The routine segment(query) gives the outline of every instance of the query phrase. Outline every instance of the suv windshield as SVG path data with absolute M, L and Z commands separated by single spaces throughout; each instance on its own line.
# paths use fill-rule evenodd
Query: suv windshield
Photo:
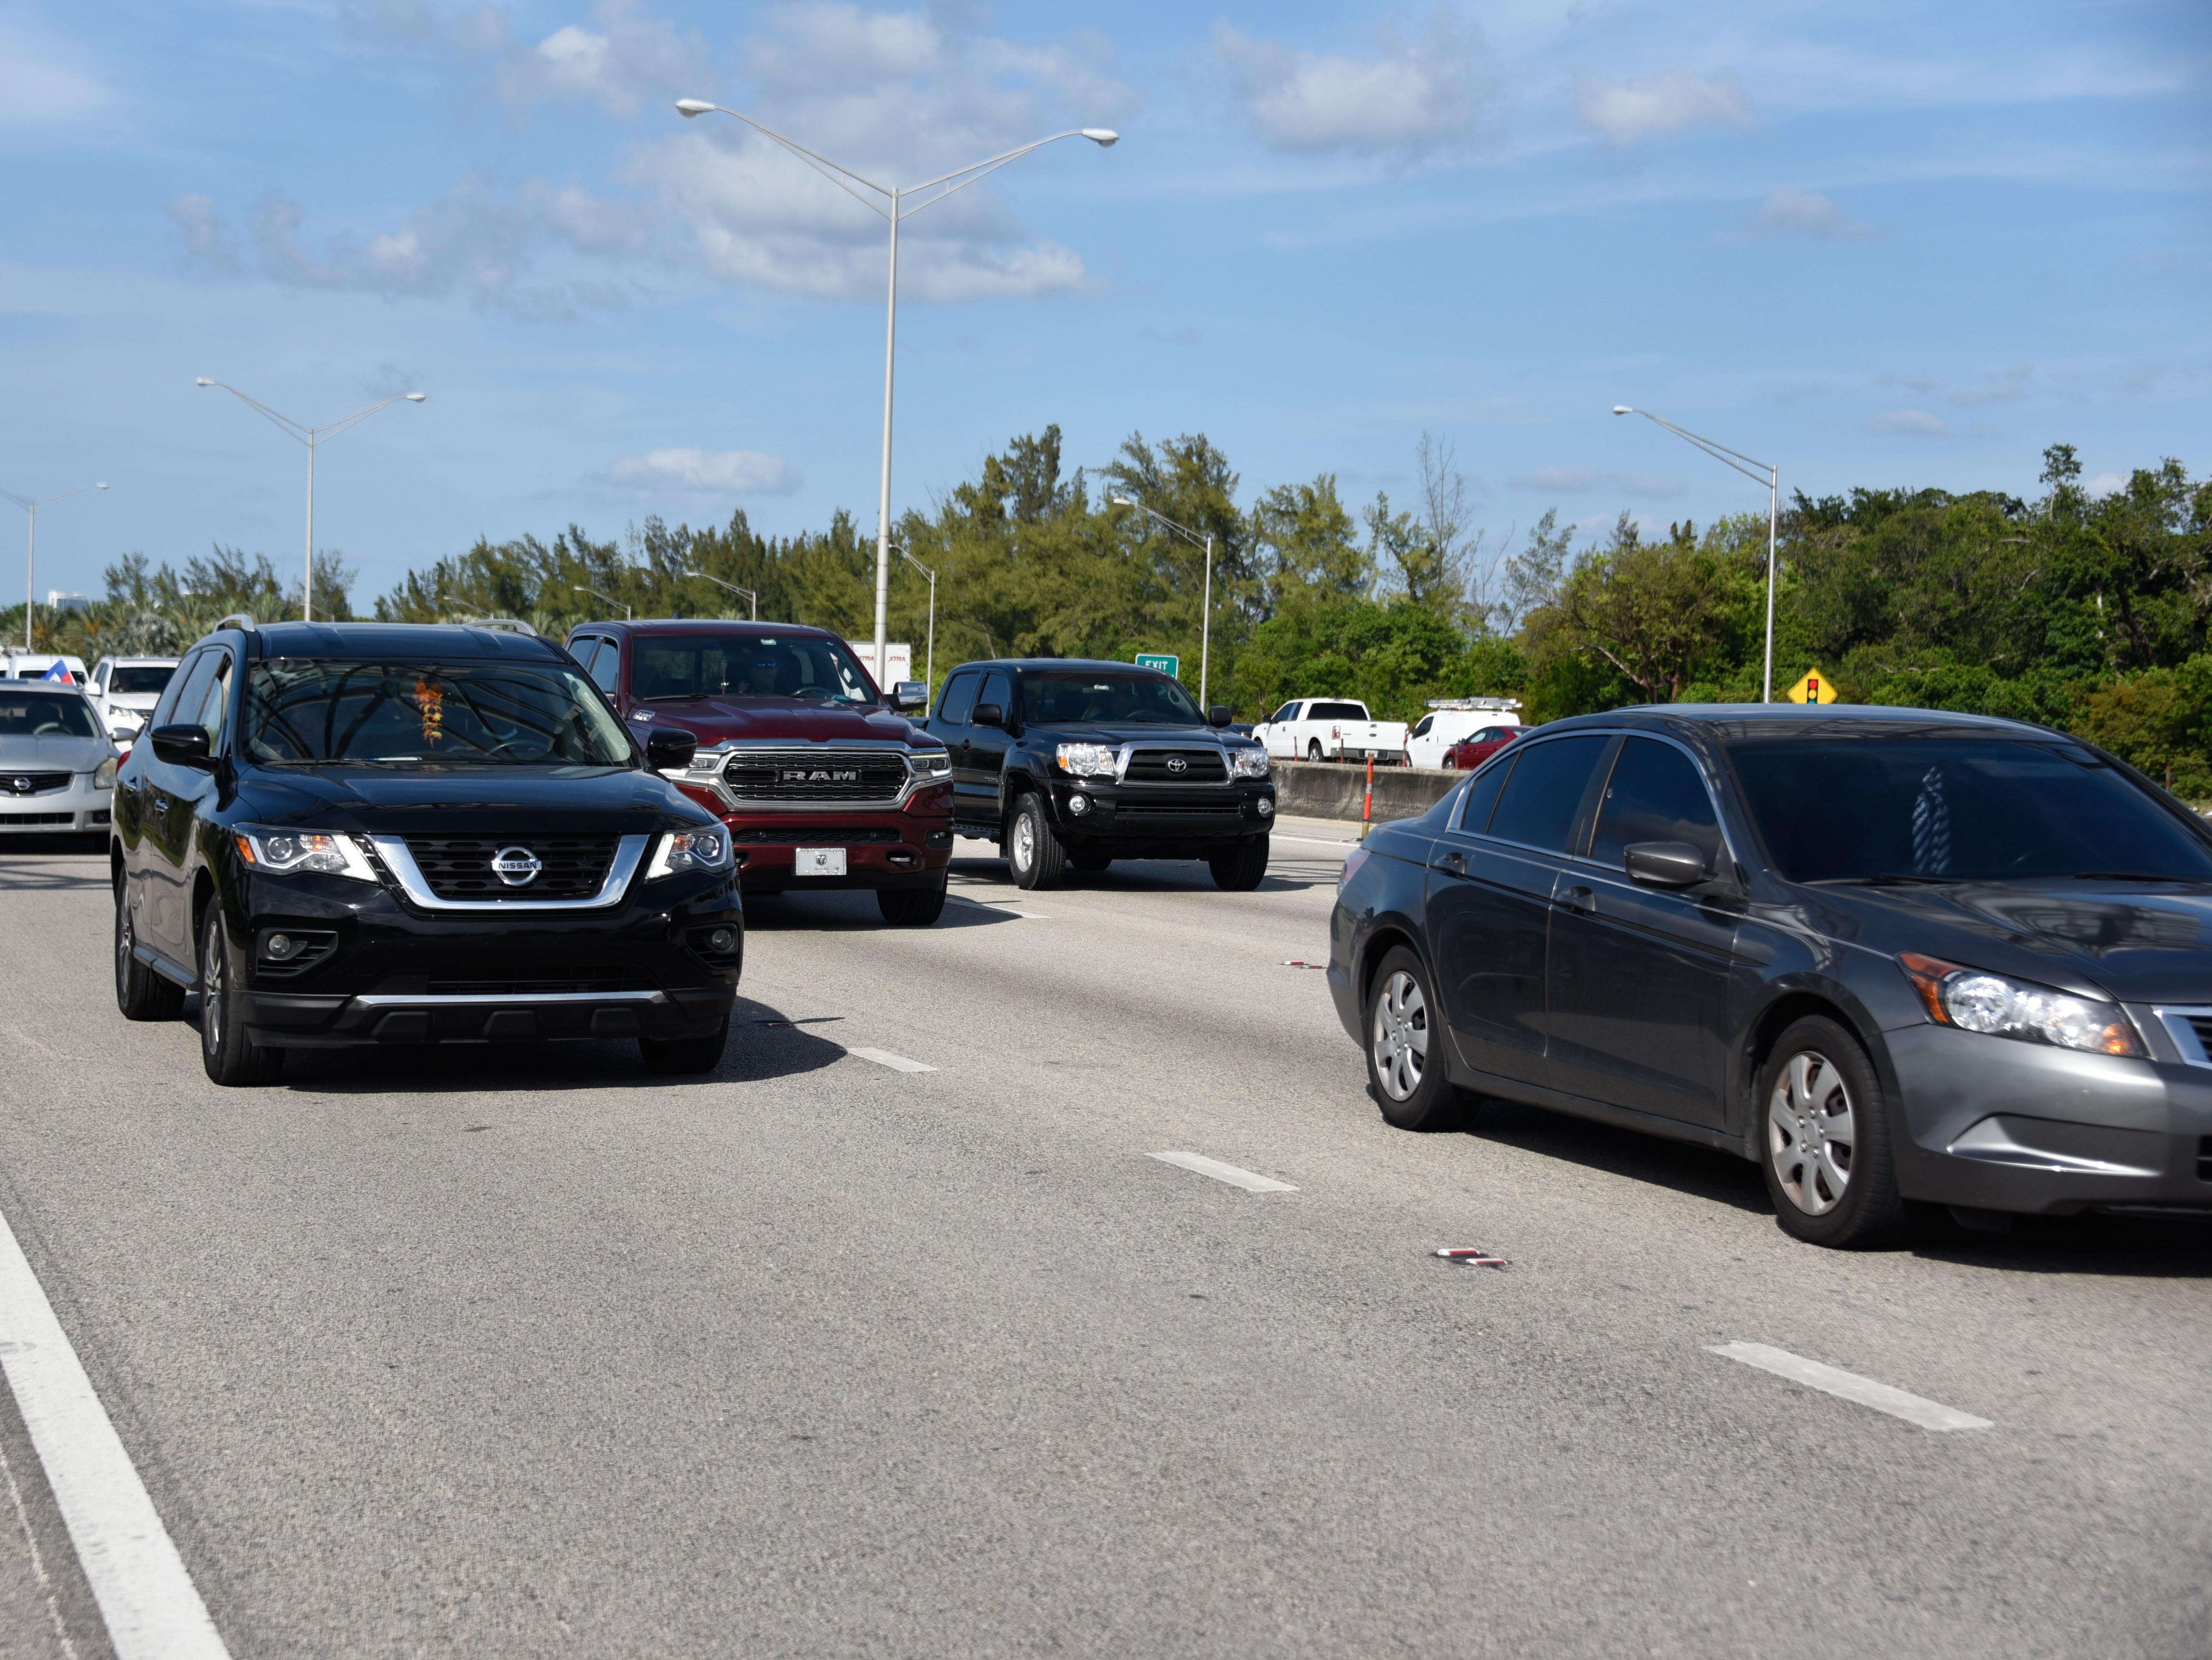
M 2007 881 L 2103 876 L 2212 881 L 2212 850 L 2165 812 L 2133 782 L 2085 751 L 2024 742 L 1972 739 L 1872 739 L 1735 744 L 1728 751 L 1762 839 L 1784 875 L 1792 881 L 1877 880 L 1886 878 Z
M 1195 706 L 1178 683 L 1157 673 L 1133 672 L 1127 674 L 1025 672 L 1022 678 L 1023 719 L 1028 723 L 1124 722 L 1188 726 L 1203 725 Z
M 246 752 L 259 763 L 307 764 L 334 763 L 408 766 L 507 764 L 627 767 L 632 756 L 626 733 L 594 688 L 571 670 L 556 665 L 507 662 L 400 663 L 284 658 L 252 666 L 243 724 Z
M 687 634 L 633 635 L 632 696 L 640 701 L 674 701 L 719 696 L 790 697 L 872 705 L 878 700 L 875 690 L 853 654 L 839 642 L 818 636 Z
M 61 736 L 96 739 L 101 735 L 89 708 L 77 694 L 31 693 L 12 689 L 0 694 L 0 736 Z
M 165 689 L 176 671 L 177 664 L 151 666 L 122 666 L 113 669 L 106 690 L 112 696 L 158 694 Z

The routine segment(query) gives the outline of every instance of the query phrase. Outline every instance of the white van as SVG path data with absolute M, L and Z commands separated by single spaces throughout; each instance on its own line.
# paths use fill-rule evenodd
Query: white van
M 81 687 L 87 684 L 87 672 L 82 659 L 75 656 L 27 653 L 11 649 L 5 654 L 4 672 L 0 672 L 0 677 L 8 679 L 44 679 L 57 663 L 65 665 L 74 683 Z
M 1489 697 L 1429 700 L 1429 713 L 1410 728 L 1405 745 L 1410 766 L 1440 769 L 1448 750 L 1480 729 L 1494 727 L 1519 727 L 1518 699 Z

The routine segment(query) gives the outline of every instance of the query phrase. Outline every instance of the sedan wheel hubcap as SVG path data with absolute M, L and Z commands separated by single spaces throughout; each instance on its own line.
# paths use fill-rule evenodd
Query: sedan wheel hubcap
M 1425 994 L 1412 974 L 1401 970 L 1390 976 L 1375 1005 L 1371 1051 L 1376 1075 L 1387 1094 L 1395 1101 L 1406 1101 L 1419 1086 L 1424 1074 L 1430 1031 Z
M 1792 1056 L 1778 1076 L 1770 1104 L 1768 1122 L 1770 1157 L 1781 1187 L 1796 1207 L 1807 1215 L 1820 1216 L 1834 1209 L 1846 1195 L 1855 1160 L 1856 1138 L 1854 1104 L 1840 1071 L 1824 1055 L 1808 1050 Z

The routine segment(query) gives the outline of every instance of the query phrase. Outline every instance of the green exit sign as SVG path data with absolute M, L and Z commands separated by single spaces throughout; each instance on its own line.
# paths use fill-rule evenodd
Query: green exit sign
M 1133 660 L 1137 666 L 1157 670 L 1174 678 L 1179 673 L 1179 657 L 1174 654 L 1138 654 Z

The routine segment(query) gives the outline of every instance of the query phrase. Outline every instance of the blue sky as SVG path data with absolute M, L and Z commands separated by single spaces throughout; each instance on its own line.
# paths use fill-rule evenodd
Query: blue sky
M 1404 490 L 1425 429 L 1451 443 L 1494 539 L 1552 508 L 1594 527 L 1624 508 L 1657 523 L 1764 507 L 1764 493 L 1612 404 L 1637 404 L 1781 466 L 1784 490 L 1897 484 L 2034 490 L 2043 447 L 2072 441 L 2094 478 L 2173 456 L 2212 470 L 2212 7 L 2179 3 L 1614 0 L 1421 6 L 1124 3 L 1115 8 L 686 4 L 667 0 L 270 0 L 225 6 L 185 0 L 0 3 L 0 151 L 12 189 L 0 255 L 0 487 L 42 497 L 96 477 L 113 485 L 41 514 L 40 588 L 90 589 L 118 551 L 179 561 L 219 541 L 297 563 L 304 453 L 200 374 L 319 423 L 399 389 L 426 392 L 334 441 L 319 461 L 318 543 L 361 568 L 356 604 L 473 538 L 723 517 L 738 506 L 770 532 L 822 526 L 839 505 L 873 531 L 883 348 L 882 222 L 735 121 L 678 117 L 678 95 L 740 106 L 872 178 L 908 183 L 1066 126 L 1116 127 L 1118 147 L 1055 143 L 904 227 L 895 508 L 942 496 L 1012 435 L 1060 423 L 1070 463 L 1103 463 L 1127 434 L 1207 433 L 1256 491 L 1334 471 L 1348 499 Z

